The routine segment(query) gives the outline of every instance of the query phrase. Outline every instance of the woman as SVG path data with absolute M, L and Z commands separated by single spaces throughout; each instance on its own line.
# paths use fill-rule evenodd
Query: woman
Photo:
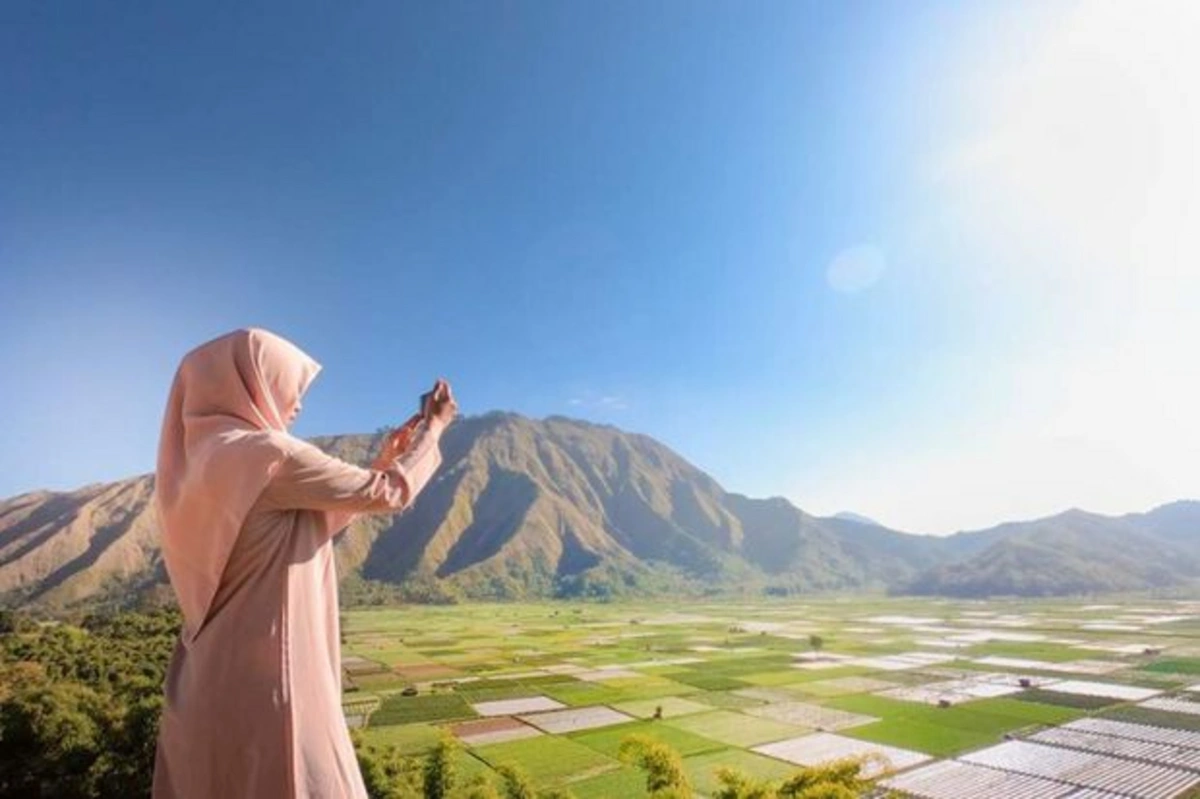
M 439 438 L 458 410 L 447 383 L 441 380 L 425 400 L 422 412 L 389 437 L 369 470 L 338 460 L 287 433 L 321 365 L 287 340 L 262 329 L 240 329 L 198 347 L 183 358 L 170 391 L 159 448 L 155 491 L 165 565 L 183 613 L 183 627 L 166 677 L 164 710 L 157 744 L 153 791 L 155 799 L 363 799 L 366 793 L 342 711 L 337 580 L 331 540 L 359 513 L 393 513 L 408 508 L 440 464 Z

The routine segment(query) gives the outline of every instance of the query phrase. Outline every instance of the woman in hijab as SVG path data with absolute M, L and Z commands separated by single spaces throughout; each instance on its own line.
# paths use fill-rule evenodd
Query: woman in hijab
M 289 341 L 263 329 L 236 330 L 188 352 L 177 369 L 164 417 L 156 474 L 155 500 L 161 526 L 163 559 L 183 615 L 183 627 L 168 670 L 153 781 L 154 799 L 364 799 L 367 795 L 342 711 L 337 578 L 331 540 L 359 513 L 395 513 L 407 509 L 441 463 L 438 439 L 458 409 L 444 380 L 425 399 L 421 413 L 387 438 L 370 469 L 348 464 L 289 434 L 303 396 L 322 366 Z

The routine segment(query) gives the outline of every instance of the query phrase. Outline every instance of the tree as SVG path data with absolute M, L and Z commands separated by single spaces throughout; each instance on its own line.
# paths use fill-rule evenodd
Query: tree
M 458 799 L 502 799 L 492 782 L 483 774 L 478 774 L 456 795 Z
M 668 746 L 648 736 L 635 735 L 624 738 L 619 747 L 619 755 L 622 760 L 634 764 L 646 773 L 646 787 L 653 799 L 668 799 L 668 797 L 688 797 L 692 796 L 690 782 L 684 769 L 680 755 Z
M 501 779 L 503 795 L 504 799 L 574 799 L 570 792 L 557 789 L 539 791 L 535 788 L 527 775 L 521 769 L 509 764 L 504 764 L 497 766 L 496 770 Z
M 779 787 L 778 793 L 779 799 L 857 799 L 869 790 L 870 782 L 861 775 L 867 763 L 877 763 L 883 767 L 888 763 L 881 756 L 866 756 L 857 758 L 847 758 L 803 769 L 785 780 Z
M 504 764 L 497 767 L 496 771 L 500 776 L 505 799 L 537 799 L 537 793 L 527 776 L 513 765 Z
M 872 762 L 887 763 L 882 758 L 868 757 L 862 758 L 849 758 L 813 767 L 803 768 L 780 783 L 758 781 L 736 770 L 725 768 L 718 770 L 719 789 L 712 794 L 712 799 L 860 799 L 870 792 L 871 784 L 862 774 L 865 764 Z
M 424 793 L 425 799 L 448 799 L 454 786 L 456 771 L 453 758 L 458 744 L 448 737 L 443 737 L 426 758 L 424 769 Z
M 825 643 L 823 637 L 816 634 L 809 635 L 809 644 L 812 651 L 817 652 L 821 651 Z
M 379 747 L 366 744 L 359 730 L 351 730 L 350 734 L 355 747 L 357 759 L 367 792 L 370 799 L 424 799 L 422 762 L 416 758 L 400 756 L 394 746 Z
M 13 691 L 0 705 L 0 797 L 61 797 L 65 799 L 88 798 L 99 795 L 99 784 L 112 759 L 104 757 L 118 724 L 118 714 L 107 698 L 88 687 L 72 683 L 54 685 L 44 683 Z
M 23 613 L 18 610 L 8 609 L 0 609 L 0 634 L 4 634 L 21 633 L 29 631 L 35 628 L 36 624 Z
M 776 794 L 773 788 L 767 784 L 756 782 L 746 775 L 733 769 L 723 767 L 717 770 L 717 775 L 720 786 L 712 795 L 712 799 L 776 799 Z

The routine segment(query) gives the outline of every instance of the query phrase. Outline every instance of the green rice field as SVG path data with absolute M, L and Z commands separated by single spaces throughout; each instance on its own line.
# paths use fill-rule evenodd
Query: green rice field
M 1178 730 L 1200 730 L 1200 718 L 1162 700 L 1196 698 L 1188 689 L 1200 681 L 1200 603 L 1160 600 L 975 602 L 889 598 L 806 600 L 413 606 L 343 613 L 344 696 L 348 721 L 370 742 L 393 745 L 407 755 L 427 751 L 445 734 L 461 740 L 463 773 L 486 771 L 507 763 L 518 765 L 540 786 L 566 788 L 578 798 L 645 796 L 642 775 L 619 759 L 620 742 L 629 735 L 645 735 L 673 746 L 701 795 L 715 787 L 715 770 L 730 766 L 761 778 L 784 777 L 801 767 L 809 743 L 823 738 L 851 748 L 887 747 L 924 762 L 956 757 L 1091 716 Z

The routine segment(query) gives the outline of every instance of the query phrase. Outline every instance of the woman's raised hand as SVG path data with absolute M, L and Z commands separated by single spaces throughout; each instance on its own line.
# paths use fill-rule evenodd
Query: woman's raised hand
M 388 464 L 405 453 L 409 448 L 417 426 L 421 420 L 421 415 L 415 415 L 402 426 L 390 431 L 384 440 L 380 451 L 374 462 L 375 468 L 383 468 Z
M 443 428 L 449 424 L 457 414 L 458 407 L 448 382 L 439 378 L 432 390 L 421 396 L 421 410 L 415 414 L 403 425 L 388 433 L 373 464 L 377 468 L 385 468 L 387 464 L 404 454 L 410 447 L 419 425 L 422 421 Z
M 449 383 L 443 379 L 438 379 L 432 391 L 423 396 L 422 407 L 422 415 L 431 422 L 435 422 L 443 426 L 448 426 L 457 414 L 458 408 Z

